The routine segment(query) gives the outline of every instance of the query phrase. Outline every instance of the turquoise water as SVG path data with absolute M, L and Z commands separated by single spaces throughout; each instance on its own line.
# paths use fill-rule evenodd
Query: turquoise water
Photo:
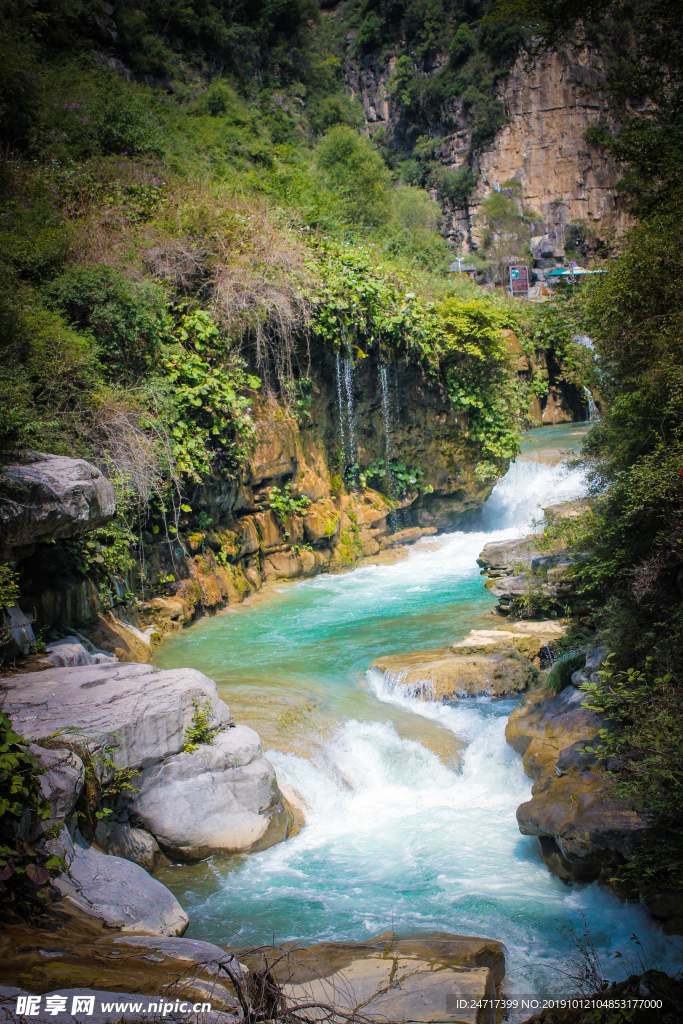
M 473 626 L 491 625 L 492 600 L 480 578 L 475 556 L 488 541 L 524 534 L 543 506 L 583 494 L 585 482 L 578 471 L 529 460 L 519 461 L 497 485 L 483 513 L 480 532 L 455 533 L 418 542 L 405 560 L 284 586 L 248 606 L 200 622 L 163 645 L 156 662 L 165 667 L 192 665 L 214 678 L 237 719 L 258 729 L 286 796 L 305 810 L 306 824 L 299 835 L 267 851 L 246 857 L 214 858 L 196 867 L 168 867 L 162 875 L 191 916 L 189 935 L 219 942 L 247 944 L 328 938 L 361 940 L 391 927 L 398 932 L 441 930 L 499 938 L 507 945 L 507 990 L 516 993 L 555 994 L 573 987 L 565 978 L 567 946 L 562 929 L 583 927 L 582 914 L 612 978 L 628 970 L 613 953 L 634 951 L 630 935 L 637 932 L 652 962 L 667 955 L 664 938 L 640 907 L 623 904 L 596 884 L 567 886 L 549 874 L 540 858 L 536 839 L 519 834 L 514 811 L 531 793 L 518 756 L 505 744 L 504 729 L 513 701 L 468 700 L 449 706 L 413 698 L 387 687 L 383 678 L 367 669 L 377 655 L 440 647 L 464 636 Z M 524 448 L 576 447 L 585 431 L 574 427 L 531 431 Z

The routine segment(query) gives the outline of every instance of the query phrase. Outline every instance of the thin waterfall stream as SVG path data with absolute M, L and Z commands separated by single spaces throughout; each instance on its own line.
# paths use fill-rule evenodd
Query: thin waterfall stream
M 342 383 L 341 360 L 339 353 L 337 353 L 336 360 L 336 382 L 338 403 L 339 415 L 339 427 L 341 454 L 345 466 L 348 462 L 348 454 L 346 444 L 344 425 L 344 408 L 342 394 Z
M 463 637 L 472 627 L 490 627 L 494 600 L 482 584 L 475 558 L 487 542 L 523 535 L 545 505 L 582 496 L 586 485 L 580 470 L 532 458 L 535 451 L 580 446 L 587 427 L 570 426 L 530 431 L 525 451 L 493 489 L 476 530 L 422 539 L 395 565 L 366 565 L 348 572 L 275 587 L 250 604 L 202 621 L 163 644 L 156 661 L 164 667 L 192 666 L 213 677 L 237 720 L 257 728 L 285 795 L 304 810 L 306 823 L 299 835 L 261 853 L 162 869 L 158 876 L 173 890 L 191 917 L 187 936 L 241 945 L 290 940 L 365 939 L 392 927 L 396 932 L 441 931 L 488 936 L 506 943 L 507 993 L 552 995 L 573 990 L 566 978 L 567 927 L 581 932 L 584 918 L 610 978 L 625 976 L 633 966 L 636 933 L 650 964 L 667 962 L 666 938 L 640 905 L 623 903 L 598 883 L 569 886 L 550 874 L 541 859 L 536 838 L 520 835 L 514 811 L 532 789 L 518 755 L 505 743 L 505 723 L 515 700 L 460 700 L 451 706 L 408 696 L 367 668 L 378 655 L 441 647 Z

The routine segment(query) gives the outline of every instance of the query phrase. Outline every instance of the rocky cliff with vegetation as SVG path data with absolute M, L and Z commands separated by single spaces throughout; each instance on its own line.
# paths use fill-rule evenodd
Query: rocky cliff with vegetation
M 681 522 L 679 237 L 680 106 L 677 6 L 598 4 L 487 3 L 214 5 L 53 0 L 2 6 L 1 18 L 0 479 L 2 653 L 19 673 L 5 681 L 0 758 L 0 885 L 22 913 L 35 914 L 50 890 L 75 917 L 92 901 L 106 860 L 107 885 L 98 895 L 102 925 L 177 937 L 188 921 L 176 901 L 145 872 L 165 859 L 258 849 L 287 837 L 297 822 L 251 729 L 234 723 L 206 676 L 172 679 L 130 662 L 148 662 L 156 637 L 273 582 L 339 569 L 424 535 L 468 524 L 516 453 L 523 427 L 587 417 L 587 386 L 602 403 L 603 419 L 586 447 L 592 499 L 567 514 L 549 515 L 543 536 L 481 555 L 507 623 L 447 649 L 376 664 L 432 687 L 432 697 L 520 693 L 538 682 L 551 654 L 558 664 L 510 718 L 509 738 L 535 780 L 532 799 L 518 810 L 521 830 L 539 836 L 545 862 L 566 880 L 606 880 L 680 931 Z M 543 263 L 563 256 L 611 256 L 599 281 L 536 305 L 515 303 L 499 291 L 511 257 Z M 128 708 L 121 721 L 131 743 L 112 748 L 107 724 L 145 675 L 147 695 L 178 693 L 174 706 Z M 57 682 L 79 735 L 52 735 L 61 710 L 50 703 Z M 447 273 L 454 254 L 470 254 L 480 284 Z M 183 792 L 183 812 L 170 822 L 164 807 L 169 786 Z M 476 992 L 492 990 L 492 966 L 477 962 Z M 21 690 L 49 709 L 49 722 L 26 712 Z M 116 889 L 132 893 L 132 921 L 122 917 Z M 160 719 L 151 750 L 140 715 Z M 211 803 L 214 778 L 221 777 L 224 804 Z M 561 636 L 547 616 L 566 619 Z M 522 620 L 541 616 L 540 633 Z

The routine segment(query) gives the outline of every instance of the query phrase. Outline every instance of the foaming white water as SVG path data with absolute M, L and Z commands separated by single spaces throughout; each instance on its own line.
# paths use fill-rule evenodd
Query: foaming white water
M 448 707 L 386 691 L 380 674 L 371 673 L 371 682 L 379 699 L 431 719 L 468 741 L 460 772 L 451 771 L 419 743 L 399 738 L 391 724 L 348 721 L 326 746 L 317 763 L 271 751 L 276 771 L 306 800 L 307 826 L 296 839 L 267 853 L 258 865 L 252 858 L 239 878 L 239 888 L 268 887 L 268 876 L 295 873 L 303 906 L 313 901 L 323 909 L 323 934 L 332 937 L 362 926 L 366 934 L 377 933 L 393 923 L 397 931 L 438 930 L 495 937 L 507 945 L 507 993 L 551 996 L 574 992 L 573 983 L 566 977 L 568 949 L 563 929 L 583 930 L 583 915 L 608 977 L 621 978 L 633 970 L 633 962 L 624 963 L 615 953 L 635 954 L 631 934 L 638 934 L 648 962 L 671 966 L 674 959 L 663 935 L 639 905 L 626 905 L 597 885 L 568 887 L 547 872 L 534 838 L 519 835 L 515 808 L 530 797 L 530 781 L 524 776 L 520 760 L 505 742 L 505 723 L 513 702 L 463 701 Z M 301 927 L 291 921 L 291 935 L 301 935 Z
M 487 529 L 496 530 L 513 528 L 525 533 L 531 530 L 535 521 L 539 519 L 542 509 L 552 504 L 573 500 L 586 494 L 586 481 L 584 469 L 570 467 L 564 462 L 552 466 L 530 459 L 523 459 L 512 463 L 506 475 L 498 481 L 482 511 L 482 521 Z
M 223 943 L 245 944 L 287 940 L 360 939 L 392 927 L 399 933 L 434 930 L 483 935 L 502 940 L 507 945 L 507 991 L 551 997 L 574 987 L 561 973 L 567 950 L 562 927 L 582 928 L 582 912 L 611 979 L 629 972 L 630 965 L 613 955 L 634 950 L 629 935 L 638 934 L 651 964 L 667 965 L 666 939 L 640 906 L 626 906 L 597 884 L 566 886 L 543 865 L 535 838 L 520 835 L 514 811 L 531 793 L 519 756 L 505 743 L 504 729 L 513 701 L 465 700 L 451 706 L 420 699 L 375 673 L 367 673 L 367 690 L 357 686 L 369 663 L 378 655 L 435 646 L 435 628 L 442 644 L 464 635 L 492 603 L 478 578 L 477 555 L 487 542 L 527 534 L 544 506 L 581 496 L 585 486 L 582 474 L 565 467 L 520 460 L 497 485 L 484 511 L 480 532 L 460 532 L 417 542 L 406 561 L 298 583 L 286 590 L 280 616 L 263 604 L 261 617 L 236 616 L 210 622 L 203 643 L 240 660 L 240 671 L 252 659 L 269 657 L 268 670 L 295 679 L 340 726 L 332 736 L 319 736 L 310 760 L 277 751 L 268 752 L 283 785 L 306 809 L 306 826 L 296 838 L 230 865 L 216 858 L 206 868 L 211 884 L 173 888 L 192 918 L 193 935 Z M 401 738 L 390 721 L 363 721 L 362 700 L 372 700 L 429 720 L 468 743 L 459 771 L 452 771 L 421 743 Z M 214 675 L 211 662 L 196 665 Z

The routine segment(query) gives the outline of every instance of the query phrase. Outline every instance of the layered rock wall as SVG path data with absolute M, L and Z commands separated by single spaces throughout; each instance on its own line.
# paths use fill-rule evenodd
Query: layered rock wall
M 471 212 L 477 225 L 471 235 L 476 245 L 482 242 L 482 227 L 476 216 L 481 201 L 497 187 L 512 179 L 521 183 L 523 207 L 537 214 L 536 235 L 548 239 L 547 252 L 556 256 L 563 256 L 567 224 L 587 224 L 605 239 L 623 232 L 631 223 L 615 192 L 620 173 L 614 162 L 601 151 L 585 142 L 585 134 L 590 125 L 609 116 L 608 98 L 597 87 L 605 65 L 604 58 L 594 50 L 567 49 L 541 56 L 528 71 L 522 55 L 500 87 L 500 96 L 509 120 L 499 131 L 493 144 L 482 149 L 475 160 L 480 177 L 471 204 Z
M 503 106 L 508 121 L 497 133 L 494 142 L 472 154 L 471 114 L 459 96 L 445 101 L 429 127 L 429 137 L 435 140 L 433 154 L 444 169 L 456 171 L 470 163 L 478 182 L 468 204 L 445 201 L 443 233 L 463 252 L 481 248 L 487 226 L 481 210 L 482 201 L 494 191 L 513 181 L 521 210 L 534 217 L 532 248 L 547 257 L 563 257 L 568 225 L 577 225 L 603 241 L 621 235 L 631 222 L 615 191 L 621 171 L 604 152 L 586 143 L 585 134 L 591 124 L 609 117 L 608 97 L 598 87 L 605 69 L 605 58 L 595 49 L 565 48 L 544 54 L 528 67 L 525 53 L 519 56 L 509 74 L 500 81 L 495 94 Z M 350 59 L 345 64 L 345 88 L 362 102 L 370 134 L 384 128 L 388 144 L 403 144 L 410 126 L 403 121 L 400 105 L 390 96 L 389 81 L 399 53 L 383 60 L 369 54 L 361 65 Z M 428 68 L 416 65 L 417 73 L 429 77 L 447 63 L 447 55 L 438 55 Z

